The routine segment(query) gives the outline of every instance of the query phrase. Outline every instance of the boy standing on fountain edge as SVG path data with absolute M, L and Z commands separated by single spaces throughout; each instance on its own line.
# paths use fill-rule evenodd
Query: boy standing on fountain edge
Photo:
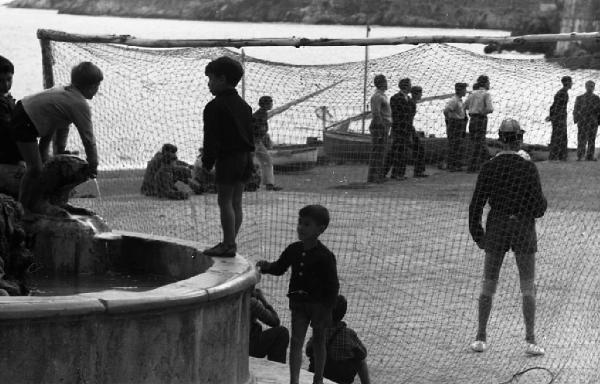
M 204 250 L 204 255 L 222 257 L 234 257 L 237 251 L 236 238 L 242 223 L 243 216 L 242 207 L 242 197 L 245 183 L 249 180 L 253 170 L 253 153 L 255 149 L 254 143 L 252 113 L 251 107 L 240 97 L 235 88 L 241 79 L 244 73 L 242 65 L 237 61 L 226 56 L 222 56 L 210 62 L 205 69 L 205 73 L 208 78 L 208 85 L 210 92 L 216 97 L 206 105 L 203 113 L 204 129 L 204 139 L 202 157 L 203 170 L 208 174 L 215 166 L 215 176 L 223 237 L 223 241 L 211 248 Z

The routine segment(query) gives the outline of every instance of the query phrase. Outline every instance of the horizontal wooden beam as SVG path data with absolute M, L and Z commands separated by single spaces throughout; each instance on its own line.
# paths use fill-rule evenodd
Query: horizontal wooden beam
M 38 28 L 37 37 L 42 40 L 48 40 L 64 42 L 93 43 L 108 43 L 132 46 L 154 48 L 212 47 L 233 47 L 237 48 L 255 46 L 291 46 L 295 47 L 312 46 L 359 46 L 434 43 L 468 43 L 491 44 L 515 44 L 568 41 L 596 40 L 600 45 L 600 32 L 547 34 L 515 36 L 457 36 L 445 35 L 423 36 L 406 36 L 382 38 L 366 38 L 344 39 L 320 38 L 316 39 L 302 38 L 266 38 L 244 39 L 150 39 L 138 38 L 128 35 L 93 35 L 75 34 L 59 31 Z

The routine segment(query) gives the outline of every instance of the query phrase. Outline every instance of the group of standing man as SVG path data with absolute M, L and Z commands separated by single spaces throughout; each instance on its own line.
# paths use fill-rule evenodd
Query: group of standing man
M 401 79 L 399 83 L 399 91 L 388 100 L 385 92 L 388 88 L 387 80 L 384 75 L 380 74 L 373 79 L 376 90 L 370 101 L 372 114 L 372 120 L 369 128 L 372 139 L 372 146 L 367 181 L 374 183 L 380 183 L 387 180 L 387 174 L 391 172 L 390 179 L 399 180 L 405 180 L 406 166 L 411 155 L 414 161 L 414 177 L 423 178 L 428 176 L 425 172 L 425 164 L 424 151 L 413 124 L 417 109 L 415 104 L 422 98 L 422 88 L 418 86 L 413 87 L 409 78 Z
M 592 80 L 585 83 L 586 92 L 576 97 L 573 115 L 574 122 L 578 127 L 577 161 L 585 160 L 590 161 L 596 161 L 595 154 L 595 141 L 600 120 L 600 97 L 594 93 L 595 84 Z M 571 76 L 565 76 L 561 79 L 562 87 L 555 95 L 553 103 L 550 108 L 549 115 L 545 120 L 551 122 L 552 126 L 552 132 L 550 146 L 549 160 L 558 161 L 567 161 L 567 107 L 569 99 L 568 91 L 572 88 L 573 82 Z
M 367 182 L 379 183 L 387 180 L 387 174 L 391 171 L 390 179 L 404 180 L 407 162 L 412 157 L 414 164 L 414 177 L 427 177 L 425 170 L 425 152 L 414 126 L 414 119 L 417 110 L 416 105 L 422 97 L 422 88 L 411 84 L 411 80 L 407 78 L 401 79 L 399 83 L 399 91 L 388 100 L 385 92 L 388 87 L 386 76 L 380 74 L 374 77 L 375 92 L 371 98 L 372 121 L 369 128 L 372 139 L 372 145 Z M 470 149 L 470 156 L 467 172 L 478 172 L 482 163 L 490 157 L 485 143 L 488 115 L 494 111 L 489 91 L 490 83 L 488 76 L 480 75 L 473 87 L 473 91 L 463 103 L 463 98 L 466 94 L 467 83 L 455 83 L 455 94 L 445 107 L 444 114 L 447 128 L 448 146 L 447 169 L 452 172 L 462 170 L 462 155 L 461 143 L 466 134 L 467 123 L 469 127 Z

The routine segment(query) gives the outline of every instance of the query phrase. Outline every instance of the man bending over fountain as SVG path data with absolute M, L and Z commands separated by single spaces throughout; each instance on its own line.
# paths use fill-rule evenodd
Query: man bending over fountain
M 59 86 L 28 96 L 17 102 L 11 122 L 11 132 L 16 142 L 20 153 L 27 165 L 27 169 L 21 183 L 19 198 L 26 212 L 37 213 L 56 216 L 63 216 L 67 213 L 62 209 L 50 203 L 45 197 L 46 187 L 42 177 L 42 169 L 49 156 L 49 146 L 55 132 L 72 124 L 76 126 L 85 150 L 88 164 L 87 171 L 87 177 L 96 178 L 98 162 L 95 138 L 93 132 L 90 107 L 87 101 L 92 99 L 97 92 L 103 77 L 102 71 L 91 62 L 82 62 L 72 68 L 71 77 L 71 84 L 64 86 Z

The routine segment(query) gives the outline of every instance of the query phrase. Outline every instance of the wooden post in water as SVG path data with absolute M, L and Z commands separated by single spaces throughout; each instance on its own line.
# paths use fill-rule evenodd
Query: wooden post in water
M 363 110 L 362 127 L 361 131 L 363 135 L 365 132 L 365 116 L 367 99 L 367 95 L 368 69 L 368 47 L 369 46 L 365 45 L 365 55 L 364 68 L 363 91 Z M 370 27 L 367 23 L 366 30 L 366 37 L 369 38 Z
M 241 80 L 242 82 L 241 89 L 242 87 L 242 99 L 245 99 L 246 81 L 245 82 L 246 78 L 245 57 L 245 53 L 243 49 L 241 51 L 241 58 L 243 71 L 243 75 Z

